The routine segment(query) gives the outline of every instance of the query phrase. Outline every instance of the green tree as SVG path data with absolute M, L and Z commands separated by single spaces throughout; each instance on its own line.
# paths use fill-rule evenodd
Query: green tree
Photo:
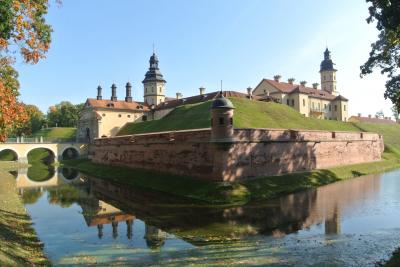
M 396 0 L 365 0 L 370 3 L 369 10 L 369 16 L 366 22 L 371 23 L 376 22 L 376 27 L 379 31 L 378 40 L 372 44 L 372 48 L 369 55 L 369 59 L 361 67 L 361 77 L 371 73 L 375 68 L 379 68 L 382 74 L 386 74 L 388 78 L 386 85 L 385 98 L 389 98 L 391 100 L 398 110 L 400 110 L 400 75 L 399 71 L 400 67 L 400 1 Z
M 400 117 L 400 113 L 398 109 L 397 110 L 396 106 L 392 106 L 391 111 L 392 109 L 392 113 L 393 115 L 395 120 L 398 121 Z
M 376 112 L 375 116 L 379 118 L 384 118 L 385 116 L 383 111 L 381 110 L 377 112 Z
M 49 127 L 76 127 L 78 121 L 82 110 L 83 108 L 83 104 L 74 105 L 71 103 L 67 101 L 62 101 L 62 102 L 54 106 L 50 107 L 48 112 L 47 115 L 47 122 Z

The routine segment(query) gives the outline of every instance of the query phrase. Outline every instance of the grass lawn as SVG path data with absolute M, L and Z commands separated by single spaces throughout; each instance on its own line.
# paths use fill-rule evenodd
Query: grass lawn
M 75 140 L 76 134 L 76 128 L 59 127 L 56 127 L 52 128 L 42 129 L 32 135 L 34 137 L 38 137 L 42 136 L 46 140 L 53 140 L 57 139 L 66 141 L 69 140 Z
M 0 193 L 0 266 L 50 266 L 49 262 L 44 255 L 42 245 L 37 238 L 35 233 L 31 225 L 30 219 L 26 212 L 21 200 L 16 191 L 15 184 L 15 179 L 8 171 L 14 170 L 18 167 L 18 163 L 0 162 L 0 176 L 1 180 Z
M 235 107 L 234 120 L 234 128 L 282 128 L 301 129 L 324 130 L 347 131 L 360 131 L 360 128 L 351 123 L 328 120 L 323 120 L 312 118 L 306 118 L 292 108 L 281 104 L 256 101 L 240 98 L 230 98 Z M 136 123 L 129 123 L 122 128 L 118 134 L 119 135 L 178 130 L 202 128 L 210 127 L 210 108 L 212 101 L 208 101 L 202 103 L 180 106 L 161 119 L 155 121 L 151 121 Z

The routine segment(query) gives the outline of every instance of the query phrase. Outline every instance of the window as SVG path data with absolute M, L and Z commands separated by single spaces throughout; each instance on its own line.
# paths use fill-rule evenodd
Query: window
M 344 110 L 345 112 L 346 110 L 346 105 L 343 106 Z
M 211 117 L 211 128 L 213 125 L 213 119 Z
M 337 105 L 334 106 L 334 111 L 337 111 Z
M 325 103 L 324 105 L 324 109 L 326 110 L 327 109 L 327 105 Z
M 233 125 L 233 118 L 230 118 L 230 125 Z
M 292 106 L 294 106 L 295 102 L 293 98 L 292 101 Z
M 128 118 L 132 117 L 130 116 L 132 115 L 127 115 Z
M 287 99 L 287 105 L 290 105 L 289 99 Z
M 326 80 L 326 76 L 324 74 L 323 78 L 324 82 Z
M 118 117 L 121 118 L 123 116 L 120 114 L 118 114 Z
M 331 111 L 331 105 L 329 103 L 328 108 L 329 106 L 329 111 Z
M 151 92 L 154 92 L 154 88 L 153 86 Z
M 162 89 L 160 86 L 159 91 L 161 94 Z
M 224 125 L 224 118 L 220 117 L 219 120 L 219 125 Z
M 303 99 L 303 106 L 305 106 L 305 99 Z
M 312 109 L 314 109 L 315 105 L 313 101 L 312 104 Z
M 102 116 L 105 117 L 107 115 L 103 113 Z

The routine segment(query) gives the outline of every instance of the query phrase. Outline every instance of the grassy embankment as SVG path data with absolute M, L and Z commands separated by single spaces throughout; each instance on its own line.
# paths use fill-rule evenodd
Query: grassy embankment
M 49 140 L 66 141 L 75 140 L 76 134 L 76 128 L 60 127 L 56 127 L 52 128 L 42 129 L 32 135 L 34 137 L 38 137 L 43 136 L 44 140 Z
M 43 254 L 43 246 L 37 238 L 35 233 L 31 225 L 30 219 L 26 212 L 21 200 L 16 191 L 15 182 L 15 178 L 8 172 L 16 169 L 20 164 L 13 162 L 0 162 L 0 176 L 1 180 L 0 193 L 0 266 L 50 266 L 49 262 Z
M 112 180 L 154 190 L 192 198 L 214 204 L 241 204 L 251 200 L 268 199 L 301 190 L 331 183 L 337 181 L 368 174 L 383 172 L 400 167 L 400 125 L 379 125 L 360 123 L 349 123 L 309 118 L 305 118 L 293 109 L 285 105 L 252 101 L 232 98 L 235 108 L 234 127 L 239 128 L 280 128 L 349 131 L 372 131 L 383 135 L 386 147 L 383 160 L 379 162 L 360 164 L 307 172 L 287 174 L 279 176 L 259 178 L 244 182 L 231 184 L 223 183 L 215 183 L 167 174 L 160 174 L 153 171 L 143 170 L 132 170 L 128 168 L 113 167 L 93 164 L 88 161 L 72 161 L 66 164 L 71 166 L 75 165 L 80 170 L 98 177 Z M 203 103 L 179 107 L 162 119 L 158 120 L 126 125 L 118 135 L 140 133 L 209 127 L 209 109 L 211 102 Z

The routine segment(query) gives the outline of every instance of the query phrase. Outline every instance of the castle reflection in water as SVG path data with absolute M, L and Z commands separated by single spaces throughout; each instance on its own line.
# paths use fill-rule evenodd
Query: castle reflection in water
M 33 203 L 39 199 L 43 191 L 47 190 L 49 203 L 67 207 L 73 203 L 78 204 L 82 209 L 82 215 L 88 227 L 97 227 L 97 234 L 99 239 L 104 238 L 105 232 L 115 239 L 122 238 L 132 239 L 135 220 L 139 219 L 145 223 L 145 230 L 144 237 L 149 248 L 156 249 L 164 245 L 168 233 L 196 246 L 228 240 L 239 240 L 254 235 L 266 235 L 278 237 L 317 225 L 323 226 L 326 235 L 341 234 L 341 216 L 355 209 L 367 201 L 371 201 L 378 195 L 380 188 L 380 175 L 372 175 L 311 189 L 264 202 L 229 208 L 213 208 L 193 205 L 185 200 L 161 194 L 128 187 L 95 178 L 90 178 L 78 173 L 73 177 L 64 178 L 60 175 L 56 178 L 40 182 L 27 181 L 28 177 L 22 172 L 17 175 L 17 184 L 20 194 L 26 203 Z M 65 173 L 65 170 L 58 169 L 56 174 Z

